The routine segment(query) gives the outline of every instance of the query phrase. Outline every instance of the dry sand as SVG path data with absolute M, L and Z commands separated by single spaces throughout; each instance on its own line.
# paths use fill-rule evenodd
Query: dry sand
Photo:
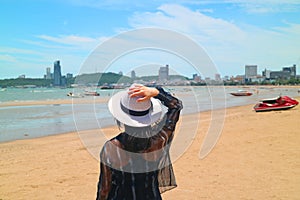
M 228 108 L 221 137 L 212 152 L 203 159 L 199 159 L 199 152 L 205 135 L 209 129 L 211 112 L 201 112 L 200 125 L 192 143 L 187 149 L 174 163 L 174 168 L 178 187 L 162 195 L 164 200 L 175 200 L 179 199 L 190 200 L 206 199 L 211 200 L 221 199 L 232 200 L 241 199 L 248 200 L 267 199 L 294 200 L 300 198 L 300 105 L 290 110 L 261 113 L 255 113 L 252 109 L 253 105 Z M 95 199 L 99 170 L 99 161 L 93 157 L 82 143 L 77 133 L 67 133 L 53 136 L 2 143 L 0 143 L 0 200 L 16 200 L 20 199 L 33 200 L 67 200 L 71 199 L 86 200 Z M 118 132 L 115 126 L 102 130 L 107 137 L 111 137 Z M 196 120 L 199 114 L 182 116 L 181 122 Z M 180 123 L 181 129 L 189 133 L 194 131 L 191 127 Z M 91 142 L 93 134 L 100 130 L 93 130 L 82 133 L 81 135 L 89 135 Z M 102 147 L 96 147 L 96 151 Z

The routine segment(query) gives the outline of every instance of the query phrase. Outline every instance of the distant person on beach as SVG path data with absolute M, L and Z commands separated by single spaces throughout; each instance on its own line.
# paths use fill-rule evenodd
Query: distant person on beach
M 122 132 L 120 134 L 106 142 L 101 151 L 100 156 L 100 173 L 96 200 L 161 200 L 161 193 L 176 187 L 176 183 L 172 165 L 169 154 L 169 150 L 173 137 L 174 132 L 182 107 L 182 102 L 170 94 L 160 87 L 152 88 L 141 85 L 134 84 L 126 91 L 119 92 L 112 96 L 108 104 L 109 110 L 114 117 L 119 127 Z M 163 114 L 162 104 L 168 108 L 167 112 Z

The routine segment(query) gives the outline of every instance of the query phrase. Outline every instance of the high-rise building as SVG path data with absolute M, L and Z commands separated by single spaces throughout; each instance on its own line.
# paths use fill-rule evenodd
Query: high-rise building
M 219 74 L 215 74 L 215 81 L 221 81 L 221 75 Z
M 257 65 L 245 65 L 245 81 L 247 82 L 251 82 L 252 77 L 253 78 L 256 78 L 257 76 Z
M 51 79 L 51 69 L 52 68 L 48 67 L 46 69 L 46 74 L 45 78 L 47 79 Z
M 257 76 L 257 65 L 246 65 L 245 68 L 245 78 L 250 78 L 254 76 Z
M 193 74 L 193 80 L 196 82 L 200 82 L 201 80 L 201 76 L 200 76 L 197 74 Z
M 132 70 L 131 73 L 131 79 L 134 79 L 132 80 L 136 79 L 136 74 L 134 70 Z
M 73 74 L 71 73 L 67 73 L 66 78 L 68 79 L 73 78 Z
M 67 82 L 66 76 L 62 76 L 61 78 L 61 82 L 60 86 L 66 86 Z
M 162 82 L 167 82 L 165 81 L 169 80 L 169 65 L 164 66 L 166 67 L 160 67 L 159 72 L 159 81 Z
M 54 77 L 53 84 L 55 86 L 61 86 L 61 70 L 60 61 L 58 60 L 54 62 L 54 70 L 53 77 L 54 75 L 53 79 Z
M 283 67 L 282 71 L 285 72 L 289 73 L 291 77 L 295 78 L 296 76 L 296 65 L 294 64 L 293 66 L 289 67 Z
M 262 76 L 266 78 L 265 79 L 269 80 L 271 76 L 270 77 L 271 73 L 271 70 L 269 70 L 265 69 L 262 73 Z
M 271 71 L 270 74 L 270 79 L 285 79 L 296 78 L 296 65 L 294 64 L 293 66 L 289 67 L 283 67 L 281 71 Z

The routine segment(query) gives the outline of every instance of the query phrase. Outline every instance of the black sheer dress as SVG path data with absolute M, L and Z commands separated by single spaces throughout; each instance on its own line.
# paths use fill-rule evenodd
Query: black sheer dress
M 161 200 L 161 193 L 176 187 L 176 183 L 171 161 L 170 162 L 169 150 L 172 140 L 174 132 L 182 107 L 181 101 L 166 92 L 162 88 L 158 87 L 159 93 L 155 98 L 159 99 L 168 109 L 167 113 L 161 122 L 156 125 L 156 128 L 151 128 L 150 134 L 143 130 L 144 136 L 140 138 L 140 133 L 136 133 L 136 138 L 134 134 L 124 132 L 105 143 L 100 154 L 100 175 L 98 185 L 97 200 Z

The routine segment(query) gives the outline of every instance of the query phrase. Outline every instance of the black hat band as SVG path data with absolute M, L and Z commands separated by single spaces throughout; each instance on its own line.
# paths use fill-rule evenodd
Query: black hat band
M 149 109 L 142 111 L 135 111 L 127 108 L 120 102 L 121 109 L 126 113 L 133 116 L 143 116 L 149 114 L 150 111 L 152 107 L 152 101 L 151 103 L 151 107 Z

